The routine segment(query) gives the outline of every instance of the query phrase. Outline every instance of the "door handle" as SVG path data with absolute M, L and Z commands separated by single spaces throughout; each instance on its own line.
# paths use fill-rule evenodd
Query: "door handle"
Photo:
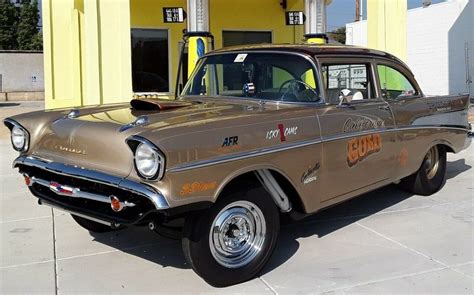
M 391 112 L 391 109 L 389 105 L 385 105 L 383 106 L 379 106 L 379 109 L 382 110 L 386 111 Z

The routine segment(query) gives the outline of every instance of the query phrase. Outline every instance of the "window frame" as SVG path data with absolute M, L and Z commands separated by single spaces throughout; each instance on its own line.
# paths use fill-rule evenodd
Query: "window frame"
M 374 68 L 376 71 L 377 86 L 380 94 L 380 98 L 388 102 L 392 101 L 403 101 L 407 99 L 414 99 L 424 97 L 424 95 L 419 86 L 412 72 L 405 66 L 397 62 L 388 59 L 376 58 L 374 61 Z M 404 96 L 400 98 L 390 99 L 392 98 L 383 98 L 382 93 L 382 86 L 379 77 L 378 66 L 385 66 L 391 68 L 395 70 L 404 76 L 413 87 L 417 94 L 408 96 Z
M 234 54 L 283 54 L 296 56 L 304 59 L 310 63 L 310 67 L 313 71 L 313 73 L 316 85 L 315 89 L 319 89 L 320 100 L 315 102 L 281 101 L 269 100 L 256 97 L 255 98 L 247 97 L 244 99 L 259 102 L 282 104 L 307 105 L 313 106 L 318 105 L 324 105 L 325 103 L 323 95 L 324 90 L 321 86 L 321 77 L 317 60 L 313 56 L 299 52 L 290 51 L 268 50 L 234 50 L 236 51 L 215 52 L 211 52 L 205 55 L 198 60 L 196 64 L 196 67 L 188 80 L 188 81 L 179 96 L 182 100 L 193 96 L 189 95 L 183 95 L 184 92 L 190 87 L 189 83 L 193 80 L 199 66 L 203 59 L 215 55 Z M 241 99 L 240 97 L 230 96 L 219 96 L 226 99 Z M 204 96 L 200 97 L 201 99 L 206 97 Z
M 168 57 L 168 92 L 137 92 L 133 90 L 133 66 L 132 61 L 133 57 L 133 53 L 131 50 L 131 70 L 130 75 L 132 82 L 131 86 L 133 95 L 139 95 L 137 96 L 146 95 L 169 96 L 175 94 L 172 91 L 174 87 L 173 79 L 172 64 L 173 57 L 172 55 L 173 51 L 171 49 L 171 28 L 167 27 L 154 27 L 138 26 L 134 26 L 130 28 L 130 40 L 132 45 L 132 30 L 147 30 L 162 31 L 166 31 L 167 35 Z M 175 92 L 177 91 L 175 88 Z
M 336 55 L 332 56 L 326 55 L 322 57 L 316 57 L 317 62 L 319 70 L 318 71 L 321 81 L 323 81 L 322 75 L 323 65 L 339 65 L 362 64 L 367 64 L 370 70 L 370 75 L 368 75 L 372 80 L 372 86 L 374 94 L 373 93 L 373 98 L 358 100 L 351 101 L 350 105 L 378 102 L 384 101 L 381 95 L 380 89 L 378 86 L 379 83 L 378 78 L 378 72 L 375 71 L 374 59 L 372 57 L 362 56 L 344 56 Z M 325 104 L 330 105 L 338 105 L 326 101 L 327 96 L 326 89 L 326 85 L 323 86 L 324 95 L 323 99 Z

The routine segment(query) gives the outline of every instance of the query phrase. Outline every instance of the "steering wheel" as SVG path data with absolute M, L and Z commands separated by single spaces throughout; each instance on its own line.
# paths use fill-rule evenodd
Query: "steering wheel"
M 297 84 L 300 84 L 304 86 L 308 89 L 312 91 L 316 97 L 319 97 L 318 93 L 308 84 L 306 82 L 296 79 L 291 79 L 282 83 L 282 84 L 279 89 L 278 93 L 282 93 L 283 88 L 288 84 L 290 84 L 287 90 L 282 97 L 283 97 L 288 94 L 292 94 L 297 98 L 300 91 L 299 90 L 300 86 Z

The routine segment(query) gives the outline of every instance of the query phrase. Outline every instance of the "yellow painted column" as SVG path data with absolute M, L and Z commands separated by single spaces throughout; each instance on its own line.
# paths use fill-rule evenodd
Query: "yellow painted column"
M 132 90 L 131 47 L 130 6 L 129 0 L 95 0 L 98 2 L 97 9 L 98 22 L 99 26 L 98 30 L 99 50 L 100 79 L 101 83 L 100 88 L 102 100 L 104 104 L 110 103 L 127 102 L 131 100 L 133 94 Z M 87 73 L 90 70 L 86 69 Z
M 130 10 L 129 0 L 43 0 L 42 5 L 43 11 L 43 21 L 45 80 L 45 98 L 46 108 L 52 108 L 125 102 L 130 101 L 132 94 Z
M 81 0 L 65 0 L 61 1 L 47 0 L 42 1 L 43 19 L 44 57 L 45 83 L 45 108 L 52 108 L 77 106 L 82 104 L 82 84 L 81 61 L 81 14 L 80 12 Z
M 385 51 L 390 53 L 405 61 L 407 58 L 407 0 L 367 0 L 368 35 L 368 47 Z

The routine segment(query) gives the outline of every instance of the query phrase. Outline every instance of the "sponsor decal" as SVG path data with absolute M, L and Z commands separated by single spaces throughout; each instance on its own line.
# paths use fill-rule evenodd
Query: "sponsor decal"
M 284 142 L 288 136 L 292 136 L 297 134 L 298 127 L 296 126 L 289 127 L 285 127 L 284 124 L 278 124 L 276 129 L 271 130 L 267 131 L 266 135 L 266 139 L 270 140 L 272 139 L 279 138 L 281 142 Z
M 427 104 L 430 110 L 434 110 L 438 112 L 448 111 L 452 109 L 454 106 L 454 108 L 463 107 L 464 105 L 462 101 L 463 100 L 444 100 L 446 101 L 441 101 L 427 102 Z
M 301 178 L 301 182 L 305 185 L 317 180 L 317 173 L 319 170 L 320 166 L 319 162 L 314 165 L 315 166 L 310 167 L 307 171 L 304 172 Z
M 379 118 L 375 119 L 365 118 L 359 118 L 355 119 L 351 118 L 348 118 L 345 122 L 343 128 L 343 132 L 353 132 L 367 130 L 380 128 L 384 127 L 384 122 L 383 120 Z
M 226 137 L 223 142 L 221 146 L 218 149 L 219 152 L 224 153 L 233 151 L 241 149 L 240 148 L 240 146 L 238 142 L 239 138 L 238 136 L 233 136 L 229 137 Z
M 60 145 L 56 145 L 55 148 L 61 151 L 77 154 L 79 154 L 86 155 L 86 154 L 85 150 L 81 149 L 74 148 L 72 147 L 68 147 Z
M 231 146 L 238 145 L 238 138 L 239 140 L 238 136 L 233 136 L 231 137 L 227 137 L 225 138 L 223 143 L 221 147 L 227 147 Z
M 377 153 L 381 150 L 382 146 L 382 138 L 380 134 L 374 134 L 370 135 L 364 136 L 354 138 L 348 141 L 347 146 L 347 162 L 350 168 L 352 167 L 372 154 Z
M 397 157 L 397 162 L 398 162 L 400 166 L 405 166 L 407 164 L 409 155 L 408 150 L 406 148 L 402 148 L 399 153 Z
M 217 186 L 217 182 L 195 182 L 191 183 L 185 183 L 182 187 L 181 192 L 180 190 L 180 195 L 183 196 L 195 193 L 196 192 L 201 192 L 211 190 L 216 188 Z

